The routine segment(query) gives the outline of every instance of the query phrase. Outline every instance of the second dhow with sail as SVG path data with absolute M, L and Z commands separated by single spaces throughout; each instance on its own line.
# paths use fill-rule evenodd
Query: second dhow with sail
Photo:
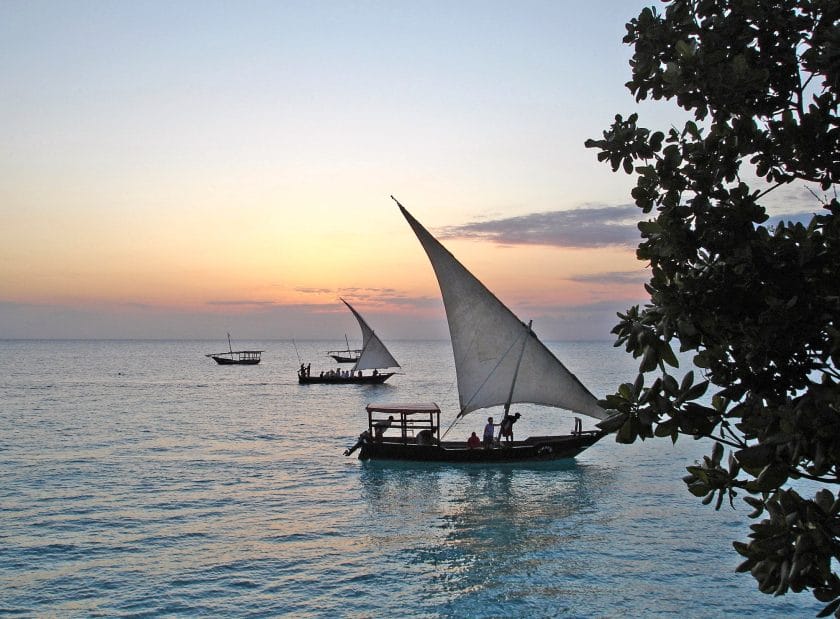
M 504 416 L 508 417 L 512 403 L 532 403 L 571 411 L 600 420 L 608 419 L 609 413 L 600 407 L 595 397 L 534 334 L 530 323 L 526 325 L 471 273 L 400 204 L 394 199 L 427 254 L 438 280 L 445 308 L 454 354 L 460 409 L 451 426 L 473 411 L 503 406 Z M 354 447 L 346 451 L 346 456 L 359 448 L 359 458 L 454 462 L 490 462 L 548 460 L 573 457 L 603 437 L 604 431 L 583 431 L 578 424 L 570 435 L 535 436 L 486 448 L 472 447 L 465 441 L 445 441 L 446 431 L 441 436 L 440 411 L 435 403 L 384 404 L 372 403 L 367 406 L 368 426 Z
M 313 376 L 308 366 L 302 365 L 298 371 L 298 380 L 300 384 L 381 384 L 396 373 L 381 370 L 386 369 L 400 367 L 398 362 L 394 358 L 373 330 L 359 313 L 345 300 L 341 299 L 357 320 L 362 332 L 362 348 L 351 369 L 347 370 L 338 369 L 320 372 Z M 364 370 L 373 370 L 365 375 Z

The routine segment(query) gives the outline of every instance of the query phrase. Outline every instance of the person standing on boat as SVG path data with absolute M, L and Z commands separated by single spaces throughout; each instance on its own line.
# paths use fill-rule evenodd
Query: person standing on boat
M 381 440 L 384 434 L 385 430 L 392 426 L 394 418 L 393 416 L 389 416 L 388 420 L 384 420 L 377 422 L 374 426 L 374 438 L 377 440 Z
M 522 416 L 518 412 L 514 415 L 506 414 L 503 419 L 500 425 L 499 440 L 501 441 L 502 437 L 505 437 L 507 443 L 513 443 L 513 424 Z
M 490 448 L 493 446 L 494 436 L 495 431 L 494 430 L 495 426 L 499 424 L 493 424 L 493 417 L 488 417 L 488 422 L 485 426 L 483 434 L 483 444 L 484 448 Z

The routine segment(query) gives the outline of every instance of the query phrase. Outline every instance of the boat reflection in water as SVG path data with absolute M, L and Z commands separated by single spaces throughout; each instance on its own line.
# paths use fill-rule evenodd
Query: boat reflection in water
M 581 582 L 579 590 L 555 595 L 551 588 L 573 588 L 580 574 L 591 574 L 599 568 L 588 564 L 593 554 L 580 552 L 580 546 L 605 542 L 594 537 L 604 535 L 591 520 L 598 512 L 598 494 L 612 484 L 613 472 L 606 466 L 577 464 L 573 459 L 532 464 L 502 465 L 413 464 L 401 462 L 369 461 L 360 470 L 361 494 L 376 522 L 367 542 L 395 565 L 411 565 L 414 572 L 434 574 L 429 593 L 438 595 L 440 613 L 450 604 L 458 616 L 511 616 L 508 596 L 517 591 L 522 598 L 552 596 L 562 605 L 566 596 L 576 598 L 572 605 L 585 608 L 587 586 Z M 472 596 L 480 597 L 482 606 L 476 615 L 462 612 Z M 506 592 L 494 602 L 492 591 Z

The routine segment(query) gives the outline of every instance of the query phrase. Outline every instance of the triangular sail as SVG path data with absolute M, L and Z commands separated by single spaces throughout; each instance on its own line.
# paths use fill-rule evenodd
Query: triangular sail
M 603 420 L 609 416 L 598 404 L 596 399 L 586 388 L 505 305 L 476 278 L 403 207 L 397 202 L 430 259 L 440 286 L 452 340 L 461 409 L 459 416 L 481 408 L 505 404 L 509 397 L 514 374 L 516 378 L 511 401 L 533 403 L 562 408 Z
M 362 351 L 358 359 L 354 365 L 352 371 L 397 367 L 400 367 L 398 363 L 362 317 L 352 306 L 343 299 L 341 299 L 354 315 L 359 323 L 362 332 L 363 342 Z

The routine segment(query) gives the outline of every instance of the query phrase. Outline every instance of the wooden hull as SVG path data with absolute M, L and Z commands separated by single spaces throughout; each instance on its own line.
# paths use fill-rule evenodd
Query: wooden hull
M 337 354 L 331 354 L 330 356 L 338 363 L 354 363 L 358 360 L 358 356 L 345 356 Z
M 352 377 L 326 376 L 304 376 L 298 375 L 299 384 L 379 384 L 383 383 L 395 373 L 381 373 L 377 375 L 356 376 Z
M 211 356 L 218 364 L 225 365 L 255 365 L 260 363 L 260 359 L 246 359 L 242 360 L 227 358 L 228 357 Z
M 601 432 L 584 432 L 580 434 L 557 436 L 534 437 L 489 449 L 480 448 L 468 449 L 463 442 L 444 442 L 439 445 L 419 445 L 412 442 L 404 442 L 400 439 L 388 438 L 377 441 L 367 440 L 360 447 L 359 460 L 391 460 L 425 462 L 468 463 L 498 463 L 548 461 L 572 458 L 596 442 L 607 433 Z

